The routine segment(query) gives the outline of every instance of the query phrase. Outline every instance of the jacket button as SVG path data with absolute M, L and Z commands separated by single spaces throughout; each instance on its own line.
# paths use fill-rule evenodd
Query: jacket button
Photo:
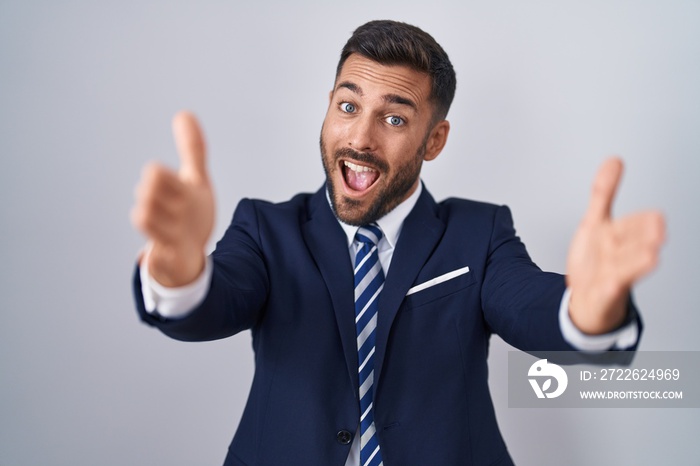
M 352 435 L 349 431 L 345 430 L 340 430 L 337 434 L 336 438 L 339 443 L 343 445 L 346 445 L 352 442 Z

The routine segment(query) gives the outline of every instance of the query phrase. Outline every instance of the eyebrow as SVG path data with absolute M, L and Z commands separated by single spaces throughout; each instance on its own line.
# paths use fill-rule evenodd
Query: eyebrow
M 411 107 L 414 111 L 418 112 L 417 106 L 412 100 L 395 94 L 389 94 L 384 96 L 383 95 L 383 100 L 388 103 L 392 103 L 396 104 L 405 105 Z
M 417 112 L 418 110 L 416 103 L 412 100 L 402 96 L 395 94 L 385 94 L 382 98 L 386 103 L 390 103 L 408 106 Z M 343 81 L 337 85 L 336 89 L 345 88 L 359 95 L 360 97 L 364 95 L 362 88 L 356 84 L 349 81 Z
M 361 96 L 365 95 L 364 94 L 361 88 L 357 85 L 349 81 L 344 81 L 338 84 L 336 89 L 345 88 L 346 88 L 355 93 Z

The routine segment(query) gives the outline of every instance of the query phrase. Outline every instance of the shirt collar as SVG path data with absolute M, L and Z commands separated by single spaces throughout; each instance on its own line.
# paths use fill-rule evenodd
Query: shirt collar
M 396 246 L 404 221 L 415 205 L 422 191 L 422 182 L 419 182 L 416 190 L 406 199 L 391 211 L 376 221 L 389 245 L 392 249 Z M 347 224 L 338 219 L 341 226 L 347 237 L 349 248 L 354 241 L 358 227 Z

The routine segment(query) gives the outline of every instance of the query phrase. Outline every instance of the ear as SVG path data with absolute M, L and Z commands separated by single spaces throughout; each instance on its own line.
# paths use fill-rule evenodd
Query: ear
M 332 102 L 332 100 L 334 92 L 332 89 L 330 92 L 329 90 L 329 106 Z
M 426 143 L 426 150 L 423 159 L 426 161 L 432 161 L 440 154 L 446 143 L 450 128 L 450 123 L 446 120 L 440 120 L 432 129 Z

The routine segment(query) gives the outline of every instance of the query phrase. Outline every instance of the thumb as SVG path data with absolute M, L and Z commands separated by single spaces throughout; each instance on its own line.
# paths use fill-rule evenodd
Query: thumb
M 182 181 L 199 184 L 208 183 L 208 176 L 206 166 L 206 150 L 203 135 L 196 117 L 192 113 L 185 111 L 181 111 L 174 116 L 172 124 L 174 137 L 177 149 L 180 159 L 180 168 L 178 174 Z
M 622 160 L 616 157 L 612 157 L 604 161 L 600 167 L 596 175 L 593 185 L 586 217 L 589 221 L 602 221 L 610 218 L 612 205 L 621 177 L 623 169 L 623 164 Z

